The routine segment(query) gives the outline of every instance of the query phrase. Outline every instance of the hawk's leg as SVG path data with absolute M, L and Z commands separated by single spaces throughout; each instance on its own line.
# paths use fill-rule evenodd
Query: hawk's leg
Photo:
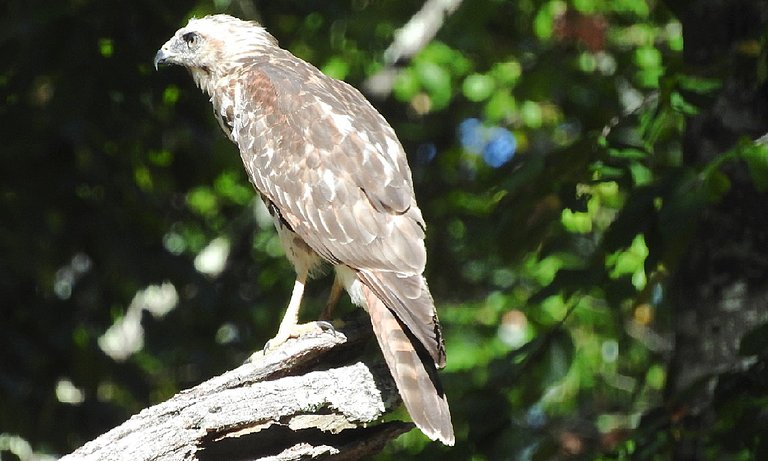
M 335 276 L 327 302 L 323 310 L 320 315 L 320 319 L 323 320 L 330 321 L 332 318 L 333 312 L 339 300 L 343 290 L 343 285 L 338 276 Z
M 321 321 L 302 324 L 298 324 L 298 317 L 306 281 L 308 275 L 305 270 L 297 275 L 290 301 L 275 337 L 268 341 L 264 349 L 266 351 L 273 349 L 287 341 L 288 339 L 298 337 L 304 334 L 322 332 L 328 330 L 334 331 L 333 327 L 330 323 Z

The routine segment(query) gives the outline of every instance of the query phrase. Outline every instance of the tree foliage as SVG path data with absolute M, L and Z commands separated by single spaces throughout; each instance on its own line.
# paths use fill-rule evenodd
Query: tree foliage
M 766 344 L 768 147 L 766 8 L 758 1 L 718 1 L 468 0 L 446 19 L 436 37 L 411 58 L 389 63 L 384 52 L 422 3 L 409 1 L 285 2 L 213 1 L 144 2 L 32 1 L 3 5 L 0 48 L 6 58 L 0 70 L 0 116 L 4 145 L 0 151 L 0 452 L 25 459 L 25 446 L 44 453 L 66 453 L 147 406 L 236 365 L 273 335 L 294 280 L 268 215 L 255 198 L 233 146 L 221 135 L 206 100 L 180 69 L 154 73 L 153 53 L 189 16 L 223 12 L 261 21 L 287 50 L 361 89 L 386 70 L 395 75 L 391 88 L 371 100 L 392 124 L 409 155 L 418 199 L 428 223 L 428 277 L 444 324 L 449 364 L 442 374 L 454 415 L 458 445 L 452 449 L 431 444 L 416 430 L 401 437 L 382 454 L 382 459 L 629 459 L 663 459 L 683 453 L 705 459 L 749 459 L 768 451 Z M 728 307 L 730 350 L 697 359 L 686 351 L 715 349 L 718 332 L 687 335 L 680 326 L 707 301 Z M 307 318 L 317 315 L 331 282 L 325 279 L 311 284 L 304 304 Z M 700 270 L 714 260 L 719 272 Z

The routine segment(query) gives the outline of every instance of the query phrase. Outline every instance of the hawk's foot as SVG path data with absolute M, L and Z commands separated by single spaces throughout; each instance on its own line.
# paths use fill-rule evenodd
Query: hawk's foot
M 290 339 L 294 338 L 298 338 L 305 335 L 314 335 L 329 332 L 336 337 L 336 330 L 331 323 L 324 321 L 316 321 L 303 324 L 295 324 L 286 331 L 278 331 L 277 335 L 266 343 L 262 351 L 255 352 L 248 357 L 244 363 L 255 363 L 260 361 L 267 354 L 274 351 Z
M 335 336 L 336 332 L 335 328 L 330 322 L 324 321 L 315 321 L 302 324 L 296 324 L 286 329 L 281 329 L 274 338 L 270 339 L 264 346 L 264 354 L 276 349 L 290 339 L 299 337 L 310 334 L 318 334 L 326 332 L 330 332 Z

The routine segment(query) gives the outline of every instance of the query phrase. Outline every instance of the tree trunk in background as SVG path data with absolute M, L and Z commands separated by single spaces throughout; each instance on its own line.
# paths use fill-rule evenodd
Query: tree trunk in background
M 678 459 L 704 459 L 703 437 L 687 435 L 712 426 L 716 416 L 711 403 L 718 376 L 723 372 L 744 370 L 749 365 L 745 358 L 738 355 L 739 342 L 747 332 L 768 321 L 768 194 L 757 192 L 744 162 L 731 162 L 721 169 L 732 183 L 729 190 L 720 203 L 704 208 L 694 238 L 680 261 L 669 289 L 669 300 L 674 309 L 675 347 L 668 374 L 667 401 L 674 400 L 673 410 L 683 415 L 681 437 L 675 451 Z M 768 133 L 768 86 L 758 73 L 759 46 L 755 46 L 768 25 L 768 4 L 760 0 L 701 0 L 686 2 L 667 2 L 682 23 L 685 47 L 684 62 L 688 73 L 703 77 L 722 78 L 723 84 L 710 107 L 701 107 L 702 112 L 688 120 L 684 149 L 684 163 L 689 166 L 702 166 L 735 146 L 740 138 L 758 139 Z

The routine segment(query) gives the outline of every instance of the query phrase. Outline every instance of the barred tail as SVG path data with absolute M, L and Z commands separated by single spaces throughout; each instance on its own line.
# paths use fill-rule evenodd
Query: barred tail
M 368 285 L 362 283 L 362 291 L 371 319 L 374 332 L 390 371 L 395 381 L 408 412 L 419 429 L 433 440 L 439 440 L 447 445 L 454 445 L 455 439 L 447 400 L 439 380 L 434 360 L 421 343 L 393 313 Z

